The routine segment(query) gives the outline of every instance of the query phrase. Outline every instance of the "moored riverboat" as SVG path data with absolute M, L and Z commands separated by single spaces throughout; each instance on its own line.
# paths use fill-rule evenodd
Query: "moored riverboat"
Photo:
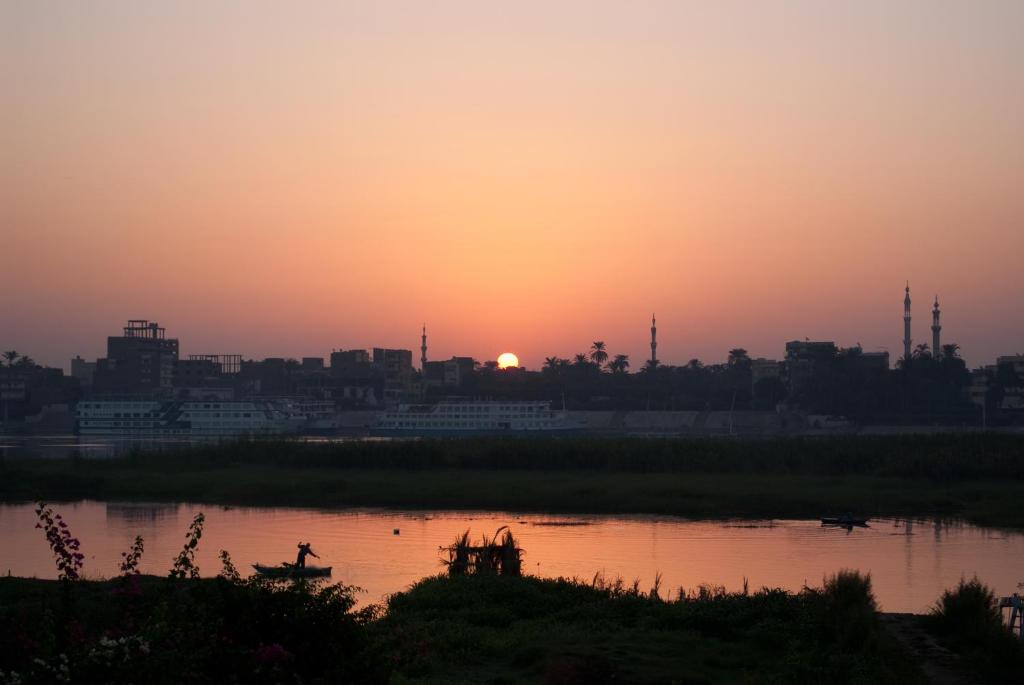
M 547 401 L 467 401 L 447 400 L 433 404 L 401 404 L 395 409 L 379 415 L 377 425 L 371 432 L 376 435 L 422 437 L 439 437 L 469 435 L 550 435 L 571 434 L 581 432 L 584 426 L 570 420 L 566 412 L 553 410 Z

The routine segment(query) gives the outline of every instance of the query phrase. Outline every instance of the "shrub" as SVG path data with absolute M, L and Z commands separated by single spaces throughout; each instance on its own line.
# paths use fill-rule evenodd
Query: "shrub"
M 1024 668 L 1024 644 L 1010 632 L 1004 624 L 995 592 L 975 577 L 969 580 L 961 579 L 955 588 L 944 591 L 931 610 L 927 623 L 929 630 L 939 636 L 946 645 L 963 655 L 976 670 L 984 682 L 994 683 L 1011 682 Z
M 987 641 L 992 634 L 1003 629 L 998 601 L 993 590 L 975 577 L 969 580 L 961 579 L 955 589 L 946 589 L 931 610 L 932 624 L 935 632 L 946 635 L 954 635 L 966 642 Z
M 855 651 L 865 648 L 877 632 L 877 603 L 873 593 L 870 574 L 862 575 L 859 571 L 843 569 L 825 579 L 820 595 L 821 605 L 820 621 L 824 637 L 831 638 L 844 650 Z

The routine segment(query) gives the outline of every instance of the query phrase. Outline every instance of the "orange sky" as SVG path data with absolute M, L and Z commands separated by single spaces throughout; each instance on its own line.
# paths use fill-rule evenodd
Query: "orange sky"
M 0 10 L 0 345 L 60 366 L 76 353 L 95 358 L 128 318 L 156 319 L 182 341 L 182 354 L 239 352 L 247 357 L 325 355 L 333 348 L 384 346 L 418 348 L 420 323 L 427 322 L 433 359 L 461 353 L 488 360 L 509 349 L 534 368 L 548 355 L 571 356 L 598 338 L 639 365 L 646 356 L 650 312 L 658 312 L 661 359 L 719 361 L 736 345 L 758 356 L 780 357 L 785 340 L 808 337 L 900 351 L 903 281 L 909 277 L 915 298 L 915 342 L 930 342 L 930 298 L 938 291 L 944 308 L 944 339 L 960 343 L 971 365 L 1024 349 L 1024 2 L 800 2 L 522 2 L 487 8 L 473 2 L 261 3 L 7 2 Z

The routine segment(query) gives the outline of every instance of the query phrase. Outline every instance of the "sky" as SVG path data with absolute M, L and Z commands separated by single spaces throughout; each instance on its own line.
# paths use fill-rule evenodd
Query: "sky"
M 656 312 L 662 362 L 723 361 L 731 347 L 744 347 L 754 356 L 781 358 L 786 340 L 810 338 L 901 353 L 903 287 L 911 281 L 915 343 L 930 342 L 930 304 L 939 294 L 945 342 L 958 342 L 971 366 L 1024 349 L 1024 2 L 920 0 L 715 2 L 477 1 L 272 2 L 215 0 L 173 2 L 2 0 L 0 12 L 0 345 L 65 368 L 74 354 L 95 359 L 129 318 L 156 320 L 181 341 L 182 353 L 241 353 L 245 358 L 327 356 L 331 350 L 379 346 L 418 349 L 421 324 L 427 323 L 431 359 L 467 354 L 483 361 L 512 350 L 529 367 L 587 350 L 596 339 L 640 365 L 649 355 L 650 313 Z

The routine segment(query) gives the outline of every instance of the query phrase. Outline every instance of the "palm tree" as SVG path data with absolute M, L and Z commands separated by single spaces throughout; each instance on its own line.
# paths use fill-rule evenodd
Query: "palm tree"
M 954 343 L 942 345 L 942 357 L 949 359 L 959 358 L 960 345 Z
M 749 356 L 746 350 L 742 348 L 734 348 L 729 351 L 728 362 L 728 366 L 735 366 L 744 362 L 749 362 Z
M 558 357 L 546 357 L 545 359 L 544 368 L 552 371 L 557 370 L 560 361 Z
M 603 365 L 608 358 L 608 355 L 604 341 L 595 341 L 592 345 L 590 355 L 590 359 L 594 361 L 599 368 Z
M 612 361 L 608 363 L 608 368 L 614 373 L 625 373 L 628 369 L 630 364 L 628 355 L 621 354 L 617 354 Z
M 659 360 L 653 359 L 648 359 L 645 363 L 641 370 L 641 371 L 650 373 L 654 371 L 659 368 L 660 364 Z
M 36 366 L 35 360 L 28 356 L 22 355 L 17 362 L 17 366 L 23 368 L 28 368 Z
M 927 358 L 931 358 L 931 353 L 928 344 L 923 343 L 918 345 L 917 345 L 912 354 L 913 359 Z
M 581 367 L 589 365 L 589 359 L 585 353 L 577 353 L 574 357 L 573 364 L 574 366 Z

